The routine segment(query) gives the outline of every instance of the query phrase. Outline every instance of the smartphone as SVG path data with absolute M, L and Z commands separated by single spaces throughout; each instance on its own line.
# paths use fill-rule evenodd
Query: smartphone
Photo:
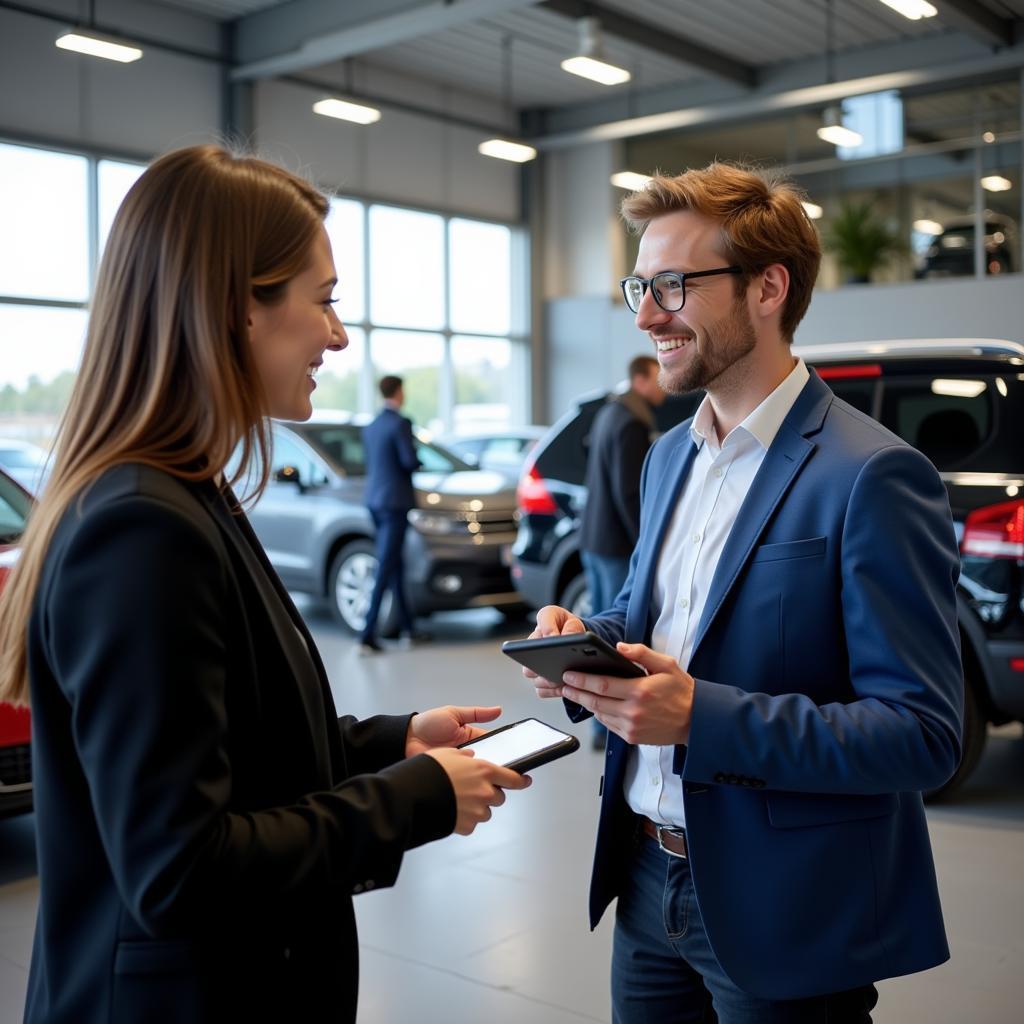
M 630 661 L 599 636 L 591 632 L 584 632 L 541 638 L 507 641 L 502 646 L 502 652 L 549 681 L 559 684 L 565 671 L 575 671 L 590 674 L 626 677 L 640 677 L 646 674 L 643 668 Z
M 536 719 L 530 718 L 495 729 L 476 739 L 460 745 L 464 747 L 472 747 L 476 756 L 514 770 L 521 774 L 575 751 L 580 746 L 577 738 Z

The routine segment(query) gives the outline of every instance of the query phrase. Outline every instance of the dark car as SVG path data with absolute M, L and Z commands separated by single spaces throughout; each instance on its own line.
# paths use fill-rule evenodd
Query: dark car
M 976 233 L 973 216 L 947 222 L 925 252 L 924 262 L 915 275 L 920 278 L 930 278 L 952 276 L 969 276 L 974 274 L 974 249 Z M 985 225 L 984 254 L 985 274 L 1009 273 L 1016 269 L 1015 255 L 1017 251 L 1016 228 L 1011 218 L 988 212 Z
M 248 515 L 276 570 L 289 590 L 326 598 L 339 623 L 356 634 L 363 628 L 377 568 L 372 519 L 363 504 L 366 468 L 361 430 L 370 417 L 348 414 L 319 414 L 307 423 L 273 423 L 273 450 L 270 483 Z M 474 469 L 436 444 L 417 438 L 416 449 L 422 468 L 414 477 L 419 507 L 411 511 L 405 549 L 407 598 L 414 615 L 483 605 L 521 613 L 522 603 L 510 580 L 510 551 L 518 523 L 514 489 L 505 475 Z M 381 608 L 381 635 L 394 635 L 398 622 L 388 594 Z
M 27 708 L 17 708 L 0 702 L 0 818 L 30 810 L 32 806 L 31 758 L 30 747 L 30 715 Z M 9 476 L 0 471 L 0 590 L 14 565 L 18 554 L 17 543 L 23 531 L 31 503 L 28 493 Z
M 957 339 L 831 345 L 793 350 L 816 368 L 836 394 L 919 448 L 936 465 L 947 488 L 961 550 L 961 573 L 957 596 L 966 686 L 964 754 L 958 771 L 941 792 L 947 792 L 969 775 L 981 754 L 988 725 L 1024 719 L 1024 345 L 1006 341 Z M 520 526 L 513 552 L 513 579 L 530 605 L 561 604 L 579 614 L 589 614 L 590 606 L 578 548 L 579 517 L 586 498 L 584 483 L 589 426 L 606 395 L 589 395 L 555 425 L 529 458 L 519 485 Z M 702 398 L 699 394 L 688 399 L 691 412 Z

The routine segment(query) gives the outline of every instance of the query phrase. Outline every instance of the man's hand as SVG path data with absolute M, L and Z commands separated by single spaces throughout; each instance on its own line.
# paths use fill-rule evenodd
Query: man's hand
M 585 627 L 582 621 L 566 609 L 550 605 L 542 608 L 537 614 L 537 628 L 530 634 L 529 639 L 585 632 Z M 524 666 L 522 672 L 525 677 L 534 681 L 535 691 L 540 698 L 561 697 L 561 683 L 557 681 L 550 681 L 538 675 Z
M 470 835 L 478 823 L 490 820 L 491 808 L 502 805 L 506 799 L 504 789 L 526 789 L 532 782 L 530 777 L 482 759 L 475 758 L 472 749 L 435 748 L 427 751 L 428 755 L 438 761 L 447 774 L 454 790 L 457 806 L 457 819 L 454 831 L 461 835 Z
M 494 721 L 501 713 L 501 707 L 457 707 L 448 705 L 413 715 L 410 721 L 406 737 L 405 756 L 410 757 L 441 747 L 454 747 L 485 734 L 487 730 L 474 727 L 468 723 Z
M 671 656 L 653 651 L 645 645 L 618 643 L 617 648 L 620 653 L 648 671 L 647 677 L 629 679 L 572 672 L 564 673 L 563 684 L 550 696 L 562 696 L 594 712 L 596 718 L 630 744 L 672 745 L 688 743 L 694 691 L 694 680 Z

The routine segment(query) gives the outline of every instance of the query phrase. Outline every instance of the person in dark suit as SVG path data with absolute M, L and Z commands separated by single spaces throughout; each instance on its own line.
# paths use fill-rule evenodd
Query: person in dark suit
M 416 632 L 404 591 L 404 569 L 403 550 L 409 511 L 417 506 L 412 475 L 420 467 L 413 441 L 412 422 L 400 413 L 404 400 L 403 379 L 389 374 L 380 380 L 379 389 L 384 402 L 381 412 L 362 432 L 367 468 L 367 477 L 364 501 L 370 512 L 376 530 L 377 572 L 360 644 L 361 654 L 379 653 L 381 648 L 377 640 L 377 622 L 384 594 L 390 590 L 396 609 L 400 629 L 410 641 L 427 639 L 426 634 Z
M 655 430 L 654 408 L 664 403 L 665 395 L 658 383 L 660 369 L 657 359 L 649 355 L 640 355 L 631 360 L 628 368 L 629 390 L 613 397 L 597 412 L 590 431 L 586 476 L 587 496 L 580 529 L 580 548 L 593 612 L 597 613 L 611 607 L 628 574 L 629 560 L 639 535 L 641 470 Z M 606 732 L 604 726 L 594 717 L 592 739 L 595 749 L 604 745 Z
M 671 393 L 707 390 L 693 418 L 661 436 L 648 454 L 641 483 L 641 528 L 627 580 L 611 608 L 584 621 L 553 605 L 539 612 L 537 636 L 593 630 L 649 673 L 638 680 L 567 672 L 562 680 L 532 679 L 540 697 L 562 697 L 573 721 L 595 714 L 609 729 L 590 903 L 592 926 L 617 898 L 612 970 L 614 1024 L 699 1022 L 708 992 L 719 1024 L 858 1024 L 869 1021 L 879 979 L 925 970 L 949 958 L 921 794 L 950 778 L 961 754 L 963 690 L 955 593 L 960 562 L 945 489 L 929 459 L 836 396 L 790 349 L 793 333 L 809 303 L 820 260 L 819 240 L 794 187 L 773 176 L 721 163 L 673 177 L 660 176 L 622 204 L 627 221 L 642 232 L 635 273 L 623 280 L 624 297 L 658 353 L 663 386 Z
M 444 708 L 403 716 L 339 717 L 315 643 L 263 552 L 223 472 L 238 445 L 242 452 L 239 480 L 256 452 L 266 467 L 267 418 L 308 419 L 315 375 L 327 351 L 343 350 L 348 339 L 331 306 L 336 277 L 324 223 L 328 201 L 305 181 L 262 161 L 200 145 L 158 159 L 134 184 L 115 218 L 98 277 L 81 367 L 59 437 L 54 472 L 25 534 L 22 557 L 2 598 L 0 696 L 24 702 L 30 688 L 40 896 L 25 1015 L 28 1024 L 150 1024 L 244 1020 L 355 1021 L 359 965 L 351 895 L 395 883 L 405 851 L 455 831 L 466 835 L 522 783 L 515 773 L 451 749 L 499 714 L 497 708 Z

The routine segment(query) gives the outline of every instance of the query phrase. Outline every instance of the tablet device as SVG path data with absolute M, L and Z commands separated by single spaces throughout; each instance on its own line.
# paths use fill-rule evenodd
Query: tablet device
M 584 632 L 541 638 L 507 641 L 502 646 L 502 652 L 544 678 L 556 683 L 561 682 L 563 674 L 569 670 L 588 674 L 627 677 L 640 677 L 646 674 L 643 668 L 630 661 L 599 636 L 591 632 Z
M 472 747 L 476 756 L 523 773 L 568 754 L 579 748 L 579 743 L 576 737 L 548 725 L 536 719 L 530 718 L 492 730 L 485 735 L 459 746 Z

